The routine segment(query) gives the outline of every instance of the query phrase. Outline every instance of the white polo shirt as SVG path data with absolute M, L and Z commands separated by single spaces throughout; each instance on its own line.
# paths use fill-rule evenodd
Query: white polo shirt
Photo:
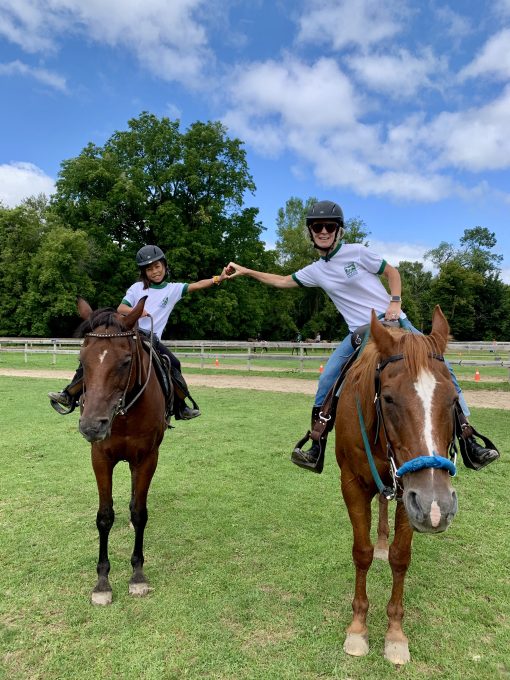
M 160 284 L 150 284 L 150 287 L 144 289 L 144 285 L 142 281 L 136 281 L 127 291 L 121 303 L 134 307 L 142 297 L 148 296 L 143 308 L 152 316 L 154 333 L 161 339 L 162 334 L 172 311 L 175 306 L 182 298 L 186 294 L 189 284 L 185 283 L 175 283 L 164 282 Z M 150 333 L 151 325 L 150 318 L 141 316 L 138 322 L 140 328 Z
M 322 288 L 330 298 L 346 322 L 351 332 L 370 321 L 372 308 L 379 314 L 384 314 L 390 302 L 390 296 L 384 287 L 379 277 L 383 272 L 387 263 L 383 258 L 363 245 L 341 243 L 329 256 L 323 257 L 291 275 L 300 286 Z M 405 318 L 405 314 L 401 313 L 401 318 Z

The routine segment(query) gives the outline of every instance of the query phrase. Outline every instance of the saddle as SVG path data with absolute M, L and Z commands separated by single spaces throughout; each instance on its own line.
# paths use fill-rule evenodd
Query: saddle
M 142 346 L 147 353 L 152 353 L 152 363 L 157 377 L 163 392 L 165 399 L 166 407 L 166 411 L 165 415 L 168 420 L 173 411 L 174 391 L 172 386 L 173 370 L 169 358 L 165 354 L 159 353 L 155 347 L 151 343 L 149 338 L 141 333 Z

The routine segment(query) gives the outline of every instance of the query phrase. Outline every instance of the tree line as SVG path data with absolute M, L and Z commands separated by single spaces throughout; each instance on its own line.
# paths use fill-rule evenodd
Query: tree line
M 129 285 L 139 277 L 134 254 L 146 243 L 158 244 L 166 254 L 172 281 L 192 282 L 218 273 L 230 259 L 259 270 L 288 274 L 311 262 L 316 256 L 306 230 L 305 215 L 314 198 L 289 198 L 277 214 L 277 241 L 274 249 L 266 250 L 262 238 L 264 230 L 256 208 L 245 208 L 243 196 L 256 190 L 241 139 L 231 139 L 221 122 L 195 122 L 182 132 L 179 122 L 145 112 L 128 122 L 127 130 L 115 132 L 102 147 L 89 143 L 77 157 L 62 162 L 53 197 L 33 196 L 12 209 L 0 205 L 0 336 L 71 337 L 77 324 L 76 297 L 85 297 L 93 307 L 117 307 Z M 426 271 L 421 262 L 401 262 L 399 268 L 403 282 L 403 308 L 417 327 L 428 332 L 434 304 L 440 304 L 450 323 L 455 339 L 510 340 L 510 287 L 500 280 L 501 255 L 496 253 L 496 236 L 486 227 L 467 228 L 458 245 L 443 242 L 426 254 L 436 273 Z M 177 339 L 244 339 L 258 336 L 268 340 L 294 339 L 299 331 L 303 337 L 341 338 L 347 330 L 327 296 L 318 289 L 278 290 L 241 277 L 184 299 L 174 310 L 166 334 Z M 360 217 L 347 220 L 345 241 L 369 244 L 369 231 Z

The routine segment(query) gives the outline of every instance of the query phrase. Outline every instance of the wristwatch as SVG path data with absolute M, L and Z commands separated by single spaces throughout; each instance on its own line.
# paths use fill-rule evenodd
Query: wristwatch
M 391 302 L 401 302 L 401 296 L 396 295 L 392 295 L 390 299 L 391 299 Z

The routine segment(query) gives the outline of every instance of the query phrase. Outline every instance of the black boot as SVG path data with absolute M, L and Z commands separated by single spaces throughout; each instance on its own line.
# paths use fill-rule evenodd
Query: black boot
M 327 434 L 326 430 L 318 440 L 312 438 L 312 434 L 315 424 L 320 417 L 321 407 L 314 406 L 312 410 L 311 423 L 311 429 L 296 445 L 292 453 L 291 459 L 293 463 L 303 468 L 319 474 L 323 471 L 325 448 L 326 448 Z M 302 448 L 309 439 L 313 440 L 310 448 L 306 451 Z
M 500 457 L 499 452 L 493 443 L 487 438 L 477 432 L 472 425 L 469 424 L 464 414 L 459 413 L 458 418 L 460 426 L 459 441 L 459 446 L 464 463 L 469 469 L 479 470 L 483 468 Z M 483 441 L 484 446 L 480 445 L 475 438 L 475 435 Z
M 179 370 L 172 365 L 171 371 L 171 375 L 174 391 L 174 415 L 176 420 L 189 420 L 201 415 L 198 405 L 190 394 L 187 384 Z M 185 401 L 186 399 L 190 400 L 192 405 L 191 407 L 187 405 Z
M 83 391 L 83 369 L 81 363 L 80 363 L 70 384 L 60 392 L 49 392 L 48 395 L 52 407 L 61 415 L 66 415 L 72 412 L 78 404 L 81 395 Z

